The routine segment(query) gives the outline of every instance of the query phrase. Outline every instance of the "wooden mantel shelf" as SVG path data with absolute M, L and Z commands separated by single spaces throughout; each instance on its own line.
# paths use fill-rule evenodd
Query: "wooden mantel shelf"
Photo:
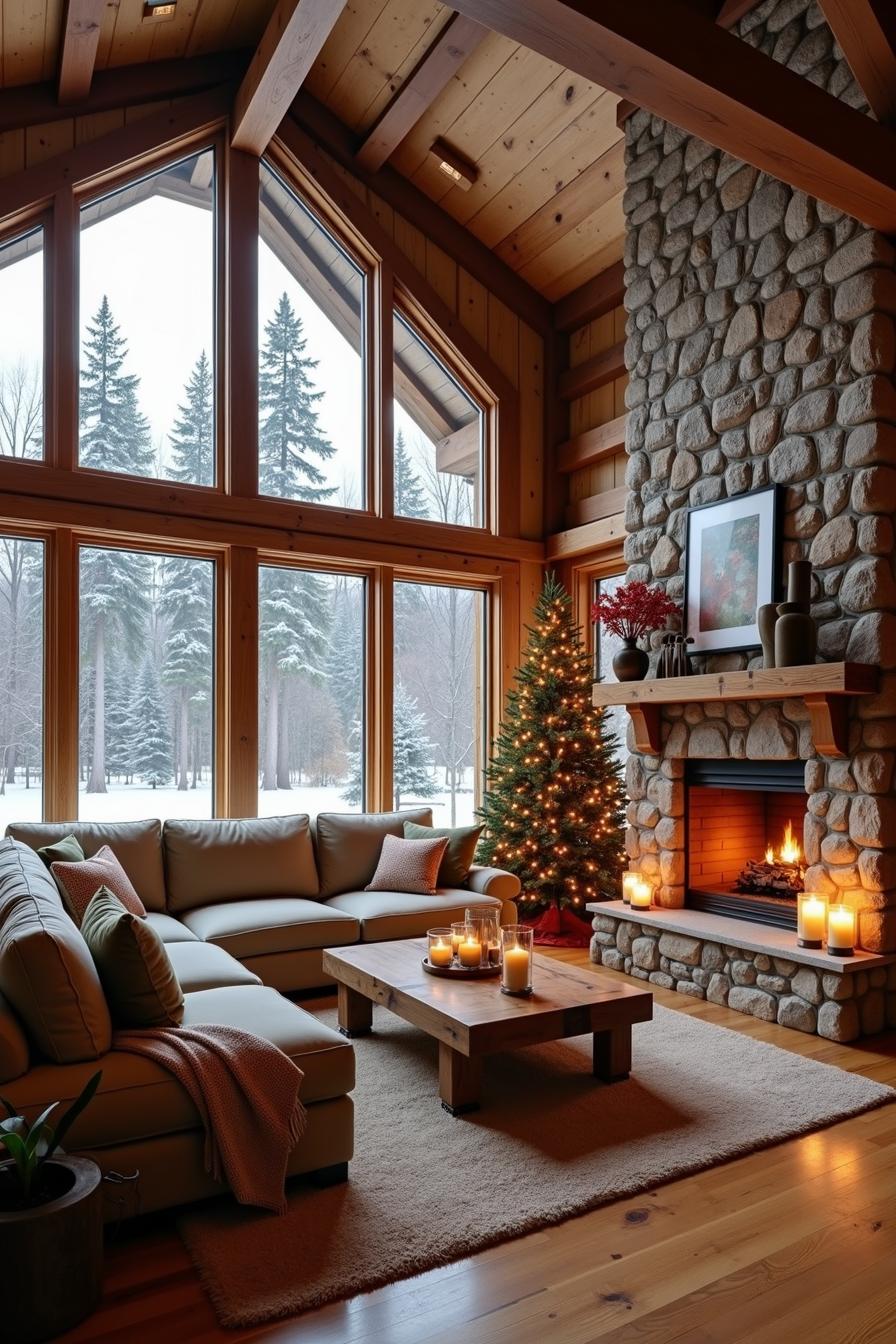
M 632 720 L 637 750 L 653 755 L 662 753 L 661 709 L 664 704 L 677 704 L 803 698 L 809 711 L 814 742 L 819 754 L 834 757 L 846 757 L 848 749 L 847 696 L 874 694 L 878 688 L 879 672 L 876 666 L 857 663 L 837 662 L 776 669 L 759 669 L 615 683 L 594 683 L 592 699 L 595 706 L 626 706 Z

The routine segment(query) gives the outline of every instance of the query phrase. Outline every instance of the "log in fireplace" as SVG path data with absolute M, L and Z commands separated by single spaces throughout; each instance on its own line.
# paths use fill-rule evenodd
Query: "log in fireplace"
M 803 761 L 763 762 L 730 760 L 689 760 L 686 764 L 687 905 L 695 908 L 778 927 L 796 928 L 796 897 L 803 888 L 804 859 L 802 849 L 806 799 Z

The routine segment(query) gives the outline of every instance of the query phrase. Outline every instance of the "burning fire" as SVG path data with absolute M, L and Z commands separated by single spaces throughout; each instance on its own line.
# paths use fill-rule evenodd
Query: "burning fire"
M 802 852 L 801 847 L 794 835 L 791 822 L 787 821 L 782 844 L 777 853 L 772 845 L 767 848 L 765 854 L 765 861 L 771 865 L 776 862 L 791 865 L 798 865 L 802 859 Z

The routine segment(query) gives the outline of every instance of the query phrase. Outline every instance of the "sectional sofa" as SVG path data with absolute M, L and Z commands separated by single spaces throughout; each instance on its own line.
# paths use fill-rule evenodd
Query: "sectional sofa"
M 353 1150 L 354 1051 L 348 1041 L 283 995 L 327 985 L 320 959 L 323 947 L 418 936 L 429 927 L 462 918 L 466 907 L 500 909 L 502 923 L 515 922 L 519 884 L 511 874 L 474 866 L 465 888 L 441 889 L 435 896 L 363 891 L 375 870 L 385 834 L 402 835 L 405 820 L 431 825 L 428 808 L 381 814 L 321 814 L 313 825 L 306 816 L 243 820 L 14 824 L 0 846 L 0 954 L 6 913 L 24 900 L 57 926 L 79 956 L 80 933 L 66 916 L 53 880 L 33 851 L 73 833 L 89 858 L 105 843 L 112 848 L 147 908 L 147 919 L 162 937 L 185 995 L 184 1024 L 216 1022 L 240 1027 L 275 1042 L 305 1073 L 301 1095 L 308 1112 L 307 1129 L 289 1161 L 289 1174 L 314 1173 L 322 1180 L 342 1177 Z M 124 1185 L 121 1210 L 110 1200 L 110 1216 L 148 1211 L 201 1198 L 220 1189 L 204 1172 L 203 1135 L 192 1103 L 171 1076 L 149 1060 L 110 1049 L 78 1062 L 55 1063 L 37 1053 L 3 994 L 0 971 L 0 1085 L 7 1099 L 32 1116 L 52 1101 L 73 1099 L 99 1066 L 104 1071 L 101 1089 L 70 1132 L 68 1149 L 92 1156 L 107 1173 L 140 1174 L 134 1185 Z

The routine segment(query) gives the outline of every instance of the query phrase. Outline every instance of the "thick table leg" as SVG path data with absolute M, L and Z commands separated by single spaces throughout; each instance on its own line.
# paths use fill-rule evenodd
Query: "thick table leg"
M 372 1001 L 346 985 L 339 983 L 337 988 L 338 1002 L 338 1025 L 341 1033 L 350 1038 L 370 1033 L 372 1025 Z
M 593 1033 L 593 1072 L 595 1077 L 603 1081 L 612 1083 L 628 1078 L 631 1068 L 632 1049 L 631 1024 L 625 1024 L 612 1029 Z
M 439 1047 L 439 1094 L 444 1108 L 455 1116 L 478 1109 L 479 1105 L 482 1065 L 481 1057 L 471 1058 L 461 1054 L 441 1041 Z

